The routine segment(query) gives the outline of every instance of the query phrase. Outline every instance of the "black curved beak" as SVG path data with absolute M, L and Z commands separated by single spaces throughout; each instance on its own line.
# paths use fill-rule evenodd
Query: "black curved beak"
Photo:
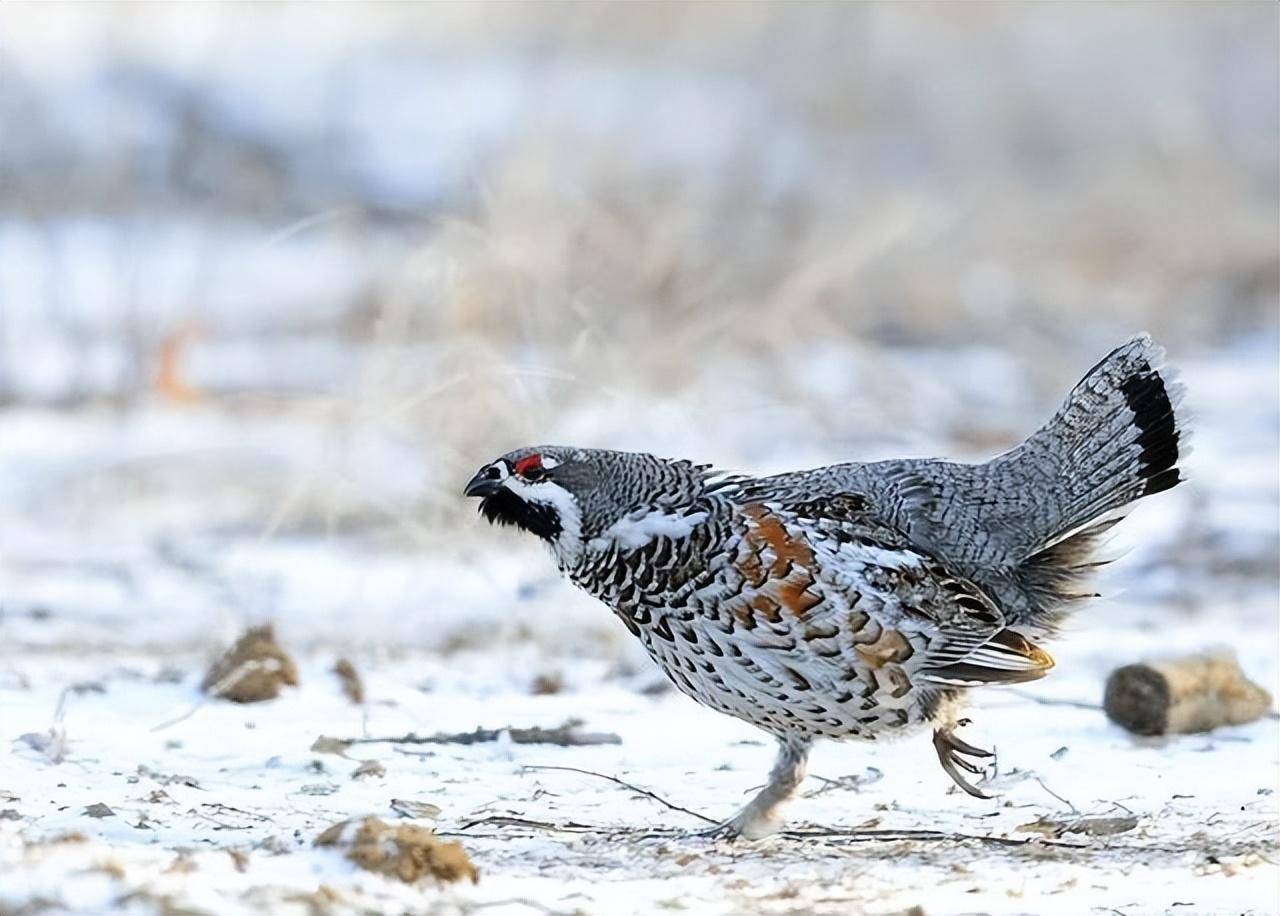
M 464 497 L 488 497 L 502 488 L 502 480 L 488 476 L 489 468 L 484 468 L 471 479 L 464 490 Z

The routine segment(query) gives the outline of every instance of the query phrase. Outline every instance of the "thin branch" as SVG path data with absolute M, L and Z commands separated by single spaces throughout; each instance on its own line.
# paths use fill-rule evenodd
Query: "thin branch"
M 584 732 L 580 731 L 581 720 L 571 719 L 558 726 L 550 728 L 536 727 L 523 728 L 510 726 L 496 729 L 477 728 L 470 732 L 450 733 L 436 733 L 432 735 L 421 735 L 410 733 L 401 736 L 381 737 L 363 737 L 335 739 L 347 745 L 378 743 L 407 744 L 451 744 L 468 745 L 498 741 L 505 733 L 514 744 L 549 744 L 568 747 L 621 744 L 621 739 L 617 734 Z
M 1032 701 L 1040 705 L 1068 707 L 1098 711 L 1102 711 L 1103 707 L 1098 704 L 1093 704 L 1075 700 L 1050 698 L 1039 696 L 1031 692 L 1015 688 L 1006 688 L 1003 692 L 1021 697 Z
M 208 695 L 202 697 L 185 712 L 177 716 L 151 727 L 150 732 L 158 732 L 169 728 L 184 721 L 192 716 L 206 705 L 208 701 Z
M 522 769 L 527 770 L 571 772 L 600 778 L 625 788 L 643 796 L 653 799 L 671 810 L 687 814 L 713 825 L 719 822 L 715 819 L 673 803 L 651 791 L 632 784 L 613 776 L 580 768 L 565 766 L 539 765 L 526 765 Z
M 785 830 L 775 835 L 793 839 L 835 840 L 842 839 L 871 842 L 913 840 L 929 842 L 978 842 L 1006 847 L 1045 846 L 1078 849 L 1090 849 L 1087 844 L 1036 837 L 1023 839 L 979 834 L 955 833 L 924 829 L 834 829 Z M 439 835 L 459 835 L 475 827 L 484 825 L 525 827 L 553 832 L 586 833 L 590 832 L 617 835 L 667 835 L 687 837 L 691 834 L 679 831 L 659 831 L 637 828 L 613 828 L 570 822 L 563 825 L 516 817 L 495 815 L 472 821 L 460 827 L 458 831 Z M 481 836 L 470 832 L 468 836 Z
M 947 832 L 925 829 L 887 829 L 857 829 L 845 830 L 837 829 L 791 830 L 781 831 L 780 835 L 794 839 L 813 838 L 817 839 L 846 838 L 853 840 L 905 840 L 938 841 L 974 841 L 1003 846 L 1044 845 L 1071 848 L 1089 848 L 1087 844 L 1083 844 L 1036 837 L 1024 839 L 986 835 Z
M 1078 809 L 1067 799 L 1059 795 L 1051 789 L 1038 777 L 1032 777 L 1040 786 L 1046 792 L 1059 801 L 1067 805 L 1070 810 L 1073 814 L 1079 814 Z
M 458 835 L 474 827 L 484 825 L 526 827 L 554 832 L 569 832 L 576 833 L 599 832 L 615 832 L 602 827 L 572 822 L 560 825 L 548 822 L 503 815 L 491 815 L 464 824 L 455 832 L 436 831 L 438 835 Z

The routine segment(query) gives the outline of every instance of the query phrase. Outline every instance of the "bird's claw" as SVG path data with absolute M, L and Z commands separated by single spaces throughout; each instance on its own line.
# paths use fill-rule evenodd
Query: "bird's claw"
M 949 729 L 938 729 L 933 732 L 933 743 L 941 765 L 944 770 L 961 789 L 971 796 L 981 799 L 988 799 L 992 797 L 981 791 L 965 779 L 960 772 L 961 768 L 974 776 L 982 773 L 982 768 L 963 757 L 990 758 L 994 756 L 992 752 L 975 747 L 957 737 Z
M 693 831 L 690 836 L 718 842 L 722 841 L 731 843 L 742 837 L 742 827 L 736 823 L 736 817 L 703 829 Z
M 690 836 L 708 839 L 714 842 L 723 842 L 730 843 L 740 840 L 750 841 L 763 839 L 775 833 L 779 826 L 777 822 L 768 812 L 762 813 L 749 806 L 727 820 L 704 829 L 695 831 Z

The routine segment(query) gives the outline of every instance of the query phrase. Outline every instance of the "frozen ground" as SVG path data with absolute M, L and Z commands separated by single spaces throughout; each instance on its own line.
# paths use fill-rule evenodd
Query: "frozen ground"
M 309 910 L 328 887 L 336 909 L 557 912 L 897 912 L 919 904 L 928 912 L 1161 912 L 1271 912 L 1276 901 L 1275 721 L 1167 742 L 1134 742 L 1109 725 L 1098 711 L 1037 704 L 1023 695 L 989 694 L 978 706 L 972 731 L 1000 751 L 995 801 L 977 802 L 950 788 L 924 738 L 872 749 L 831 745 L 815 754 L 805 797 L 792 806 L 793 826 L 855 830 L 853 838 L 776 838 L 755 845 L 725 846 L 681 835 L 701 822 L 596 776 L 537 767 L 572 767 L 615 776 L 710 816 L 725 816 L 762 777 L 772 752 L 752 730 L 669 694 L 645 697 L 588 660 L 566 666 L 566 691 L 543 697 L 513 686 L 511 673 L 530 674 L 544 662 L 532 653 L 513 650 L 440 657 L 413 654 L 368 671 L 369 705 L 351 706 L 320 656 L 303 665 L 303 687 L 276 702 L 250 708 L 211 703 L 177 725 L 155 730 L 194 703 L 194 660 L 187 655 L 164 660 L 188 672 L 176 682 L 154 657 L 33 659 L 5 676 L 28 679 L 6 689 L 6 731 L 45 731 L 68 678 L 93 689 L 70 696 L 62 723 L 69 740 L 67 758 L 57 766 L 17 741 L 6 750 L 4 811 L 3 904 L 12 910 L 97 912 L 125 899 L 141 913 L 169 907 L 214 912 Z M 436 828 L 460 840 L 481 872 L 478 886 L 412 888 L 358 871 L 334 851 L 312 849 L 312 840 L 330 823 L 371 813 L 393 820 L 392 799 L 418 800 L 441 808 Z M 318 735 L 385 736 L 500 725 L 554 725 L 572 716 L 622 737 L 618 746 L 564 748 L 496 743 L 463 747 L 356 745 L 345 758 L 308 751 Z M 1097 702 L 1098 681 L 1134 633 L 1070 639 L 1059 654 L 1061 674 L 1034 695 Z M 1041 818 L 1068 824 L 1091 817 L 1132 818 L 1133 827 L 1115 835 L 1062 834 L 1063 847 L 1036 843 Z M 1007 847 L 978 840 L 918 839 L 894 832 L 922 829 L 1031 842 Z M 1274 680 L 1274 656 L 1258 647 L 1245 661 Z M 386 775 L 356 780 L 350 774 L 366 758 L 382 761 Z M 483 823 L 501 815 L 542 823 L 535 825 Z M 100 819 L 84 812 L 98 803 L 114 812 Z
M 526 4 L 250 5 L 0 5 L 0 677 L 0 913 L 659 912 L 1277 912 L 1277 719 L 1205 736 L 1135 743 L 1095 710 L 1108 671 L 1139 658 L 1223 645 L 1274 693 L 1280 564 L 1276 10 L 1267 4 L 1136 5 L 968 4 L 960 15 L 930 4 Z M 1058 669 L 1026 691 L 980 694 L 970 741 L 999 749 L 994 802 L 978 802 L 950 787 L 924 735 L 893 745 L 820 747 L 791 825 L 837 832 L 726 848 L 686 836 L 702 822 L 608 776 L 710 817 L 725 817 L 764 776 L 772 752 L 751 729 L 673 695 L 607 612 L 560 583 L 539 547 L 483 525 L 457 492 L 479 463 L 520 443 L 555 441 L 684 455 L 756 472 L 899 455 L 991 456 L 1031 430 L 1105 348 L 1144 328 L 1172 347 L 1189 386 L 1197 440 L 1188 485 L 1148 503 L 1120 528 L 1103 592 L 1056 649 Z M 481 872 L 476 886 L 408 886 L 368 874 L 312 841 L 330 823 L 371 813 L 397 822 L 393 799 L 437 806 L 436 828 L 461 842 Z M 300 666 L 301 684 L 258 706 L 199 701 L 204 668 L 247 625 L 269 621 Z M 311 750 L 317 739 L 560 724 L 571 716 L 621 742 L 604 746 L 355 744 L 344 757 Z M 347 656 L 366 678 L 365 703 L 348 702 L 330 668 Z M 353 778 L 364 759 L 386 771 Z
M 1277 684 L 1275 360 L 1263 347 L 1243 348 L 1230 359 L 1184 360 L 1198 423 L 1191 484 L 1143 506 L 1123 527 L 1104 591 L 1057 648 L 1058 669 L 1029 689 L 979 694 L 969 740 L 999 750 L 991 802 L 976 801 L 951 788 L 924 736 L 885 746 L 821 746 L 790 826 L 834 831 L 727 847 L 686 835 L 702 822 L 604 777 L 615 777 L 707 817 L 725 817 L 763 777 L 773 751 L 753 730 L 670 693 L 605 612 L 558 583 L 541 552 L 467 517 L 399 519 L 391 507 L 412 501 L 416 488 L 459 485 L 465 472 L 420 468 L 409 445 L 346 426 L 336 456 L 328 417 L 235 414 L 211 405 L 126 412 L 7 410 L 0 425 L 0 758 L 0 912 L 100 912 L 116 906 L 134 912 L 780 912 L 1275 912 L 1280 748 L 1277 719 L 1169 741 L 1133 741 L 1094 709 L 1110 669 L 1143 657 L 1223 645 L 1237 652 L 1246 671 L 1274 692 Z M 372 813 L 395 821 L 394 798 L 438 806 L 437 830 L 461 842 L 481 873 L 478 885 L 410 886 L 365 872 L 312 840 L 331 823 Z M 270 619 L 301 665 L 301 685 L 266 704 L 200 703 L 199 680 L 212 655 L 246 624 Z M 318 737 L 380 737 L 560 723 L 573 717 L 621 742 L 602 746 L 357 744 L 343 756 L 310 750 Z M 366 681 L 365 703 L 350 703 L 330 669 L 339 656 L 351 657 Z M 726 428 L 672 433 L 741 456 L 751 451 Z M 966 445 L 873 440 L 871 451 L 957 452 Z M 919 366 L 922 387 L 939 356 L 911 351 L 882 357 Z M 958 351 L 960 363 L 1016 379 L 1018 370 Z M 677 408 L 659 403 L 631 423 L 658 428 Z M 344 485 L 387 511 L 376 518 L 341 495 Z M 380 760 L 384 774 L 353 777 L 362 760 Z M 770 414 L 800 433 L 806 417 Z M 820 447 L 796 463 L 830 459 Z M 589 419 L 566 417 L 562 434 Z

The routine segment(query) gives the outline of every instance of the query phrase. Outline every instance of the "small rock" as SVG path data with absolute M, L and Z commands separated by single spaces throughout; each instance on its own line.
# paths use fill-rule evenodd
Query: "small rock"
M 1081 817 L 1068 820 L 1058 820 L 1041 817 L 1034 821 L 1016 827 L 1017 832 L 1038 833 L 1048 838 L 1056 838 L 1066 834 L 1082 834 L 1090 836 L 1106 836 L 1126 832 L 1135 828 L 1139 822 L 1137 816 L 1124 816 L 1122 817 Z
M 413 800 L 393 798 L 390 804 L 391 808 L 402 817 L 414 819 L 425 819 L 434 820 L 438 818 L 442 811 L 440 807 L 430 803 Z
M 360 779 L 368 777 L 380 778 L 386 775 L 386 770 L 384 765 L 380 762 L 376 760 L 365 760 L 359 764 L 359 766 L 352 771 L 351 776 L 354 779 Z
M 346 756 L 346 752 L 351 743 L 342 739 L 322 735 L 315 740 L 309 749 L 314 753 L 330 754 L 341 756 Z
M 339 789 L 338 785 L 330 784 L 308 784 L 303 786 L 299 790 L 299 794 L 311 796 L 326 796 L 336 793 Z
M 1122 816 L 1120 817 L 1110 817 L 1082 818 L 1066 823 L 1062 829 L 1062 833 L 1073 834 L 1083 834 L 1091 836 L 1106 836 L 1126 832 L 1135 828 L 1139 819 L 1135 816 Z

